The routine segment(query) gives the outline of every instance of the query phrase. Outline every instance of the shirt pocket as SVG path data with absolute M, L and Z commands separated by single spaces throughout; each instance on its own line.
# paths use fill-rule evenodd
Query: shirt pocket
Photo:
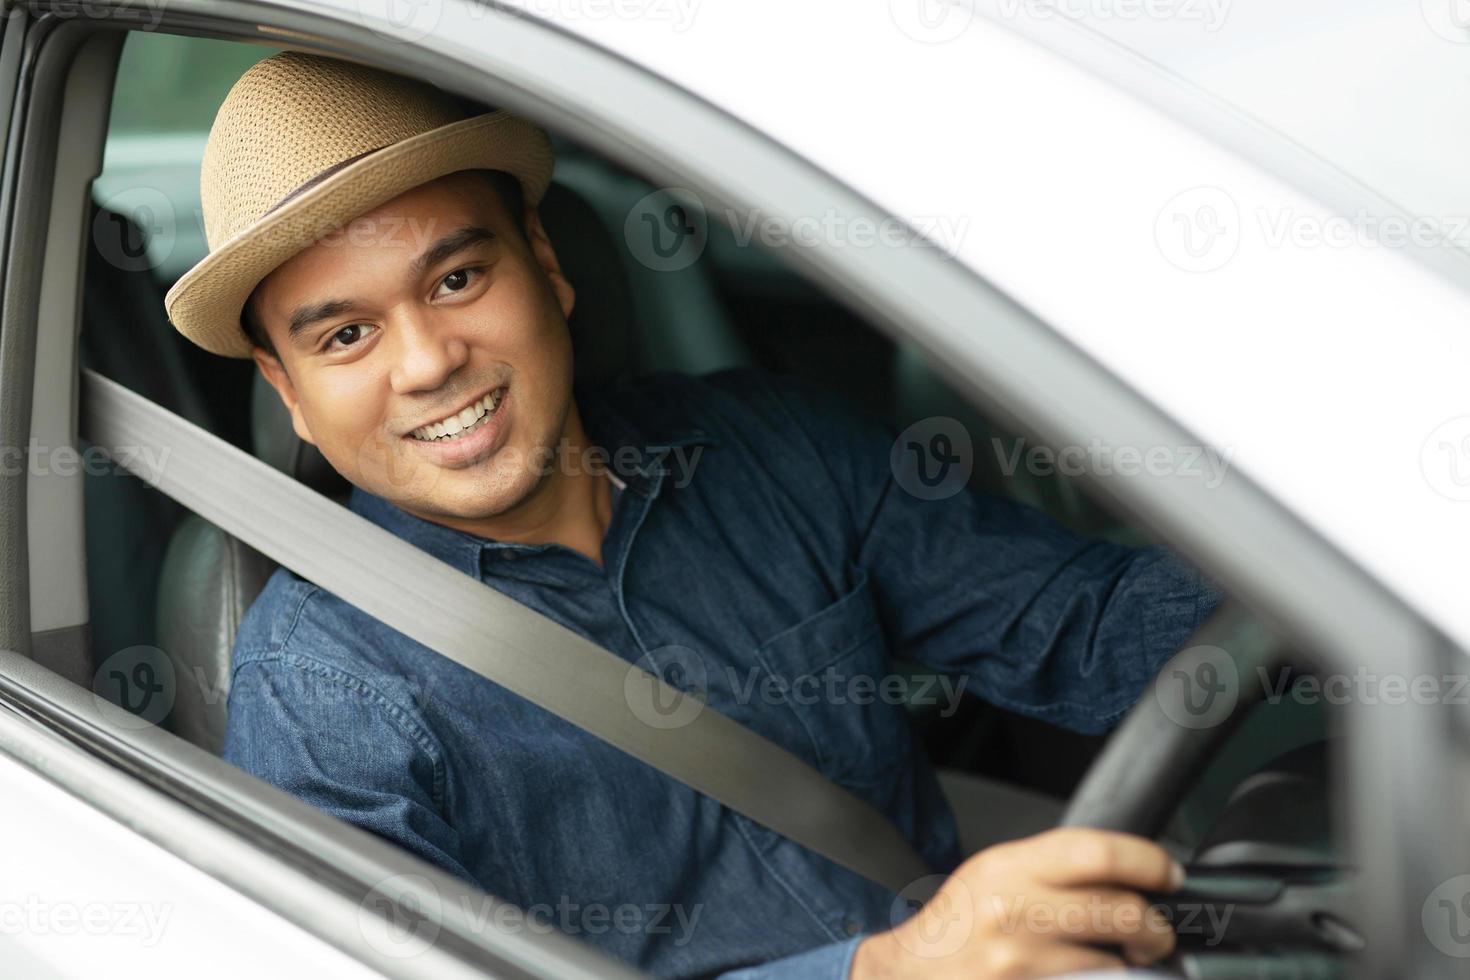
M 885 680 L 890 672 L 888 651 L 868 576 L 860 569 L 855 586 L 829 605 L 764 642 L 755 653 L 765 671 L 774 679 L 777 695 L 806 731 L 815 752 L 814 765 L 830 778 L 870 797 L 871 791 L 892 786 L 897 773 L 910 757 L 914 737 L 900 696 L 901 686 Z

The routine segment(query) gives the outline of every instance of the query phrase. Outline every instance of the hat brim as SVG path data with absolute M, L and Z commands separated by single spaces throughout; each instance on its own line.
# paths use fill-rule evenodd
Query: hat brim
M 174 327 L 196 344 L 223 357 L 250 358 L 253 350 L 241 327 L 243 305 L 257 285 L 277 267 L 319 239 L 416 186 L 457 171 L 482 168 L 507 171 L 521 182 L 527 204 L 537 204 L 549 185 L 555 160 L 548 138 L 541 129 L 503 110 L 448 124 L 379 149 L 345 167 L 281 205 L 224 242 L 179 279 L 164 297 L 167 314 Z

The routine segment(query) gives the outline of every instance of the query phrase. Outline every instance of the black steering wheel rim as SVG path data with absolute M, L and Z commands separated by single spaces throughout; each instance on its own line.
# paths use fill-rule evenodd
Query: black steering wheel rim
M 1285 661 L 1284 649 L 1270 638 L 1264 639 L 1254 620 L 1235 602 L 1227 600 L 1159 671 L 1153 683 L 1108 740 L 1070 800 L 1060 825 L 1126 832 L 1153 839 L 1159 837 L 1199 775 L 1265 693 L 1264 677 Z
M 1268 677 L 1290 662 L 1286 649 L 1234 604 L 1227 603 L 1162 667 L 1150 689 L 1120 725 L 1082 781 L 1063 816 L 1062 825 L 1120 831 L 1158 840 L 1195 782 L 1267 691 Z M 1172 910 L 1232 909 L 1236 917 L 1204 946 L 1182 947 L 1155 968 L 1177 976 L 1342 976 L 1344 959 L 1362 949 L 1363 935 L 1353 924 L 1351 870 L 1329 857 L 1274 869 L 1257 860 L 1238 867 L 1209 863 L 1201 875 L 1187 867 L 1188 876 L 1180 892 L 1154 898 Z M 1252 963 L 1254 972 L 1244 972 L 1237 968 Z

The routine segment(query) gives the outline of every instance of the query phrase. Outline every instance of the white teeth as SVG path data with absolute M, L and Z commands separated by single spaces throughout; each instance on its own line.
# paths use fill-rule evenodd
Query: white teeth
M 496 409 L 498 403 L 494 391 L 457 413 L 439 422 L 424 426 L 413 431 L 412 435 L 421 440 L 428 441 L 455 436 L 472 427 Z

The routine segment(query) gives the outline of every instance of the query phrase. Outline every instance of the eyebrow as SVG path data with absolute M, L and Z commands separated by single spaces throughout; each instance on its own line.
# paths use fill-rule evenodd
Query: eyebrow
M 481 226 L 465 226 L 440 238 L 412 261 L 410 268 L 410 278 L 417 279 L 429 268 L 472 246 L 496 239 L 495 232 Z M 358 308 L 360 304 L 357 300 L 331 299 L 299 306 L 290 316 L 288 328 L 288 341 L 298 345 L 305 331 L 321 321 L 339 316 Z
M 305 331 L 318 322 L 352 311 L 358 305 L 354 302 L 347 300 L 328 300 L 317 303 L 304 305 L 296 309 L 291 316 L 288 329 L 288 340 L 294 344 L 299 344 Z
M 465 226 L 442 237 L 414 260 L 411 266 L 411 278 L 418 278 L 425 270 L 470 247 L 496 238 L 495 232 L 480 226 Z

